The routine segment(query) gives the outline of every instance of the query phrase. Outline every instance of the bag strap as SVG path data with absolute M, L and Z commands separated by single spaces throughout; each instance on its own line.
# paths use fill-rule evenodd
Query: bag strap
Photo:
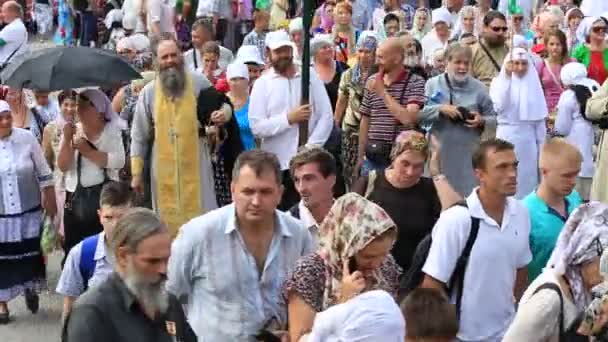
M 453 89 L 447 73 L 445 73 L 444 76 L 445 76 L 445 80 L 447 84 L 449 91 L 449 104 L 452 105 L 453 105 Z
M 5 60 L 1 63 L 2 67 L 0 69 L 1 70 L 5 68 L 6 66 L 17 52 L 18 51 L 20 50 L 24 43 L 25 44 L 27 41 L 27 31 L 26 34 L 24 38 L 24 41 L 8 56 L 6 60 Z
M 83 282 L 85 290 L 89 287 L 88 285 L 89 281 L 92 277 L 95 269 L 95 262 L 94 258 L 100 234 L 95 234 L 95 235 L 85 238 L 82 243 L 81 250 L 81 254 L 79 264 L 79 269 Z
M 81 176 L 82 160 L 82 156 L 80 152 L 76 151 L 77 155 L 77 171 L 76 175 L 77 179 L 77 187 L 82 186 L 81 181 Z M 102 167 L 104 179 L 103 183 L 105 183 L 109 178 L 107 174 L 107 169 L 104 167 L 103 169 Z M 98 150 L 96 146 L 88 140 L 86 140 L 89 145 L 95 150 Z
M 42 136 L 44 129 L 45 125 L 38 111 L 35 107 L 30 108 L 30 110 L 34 117 L 36 124 L 38 127 L 39 131 L 41 134 Z
M 562 342 L 565 330 L 564 327 L 564 305 L 562 292 L 560 287 L 554 283 L 548 282 L 541 285 L 534 291 L 533 295 L 544 289 L 554 290 L 559 296 L 560 303 L 559 322 L 558 321 L 559 327 L 559 338 Z
M 501 69 L 501 68 L 489 51 L 480 40 L 478 43 L 485 53 L 489 58 L 497 70 L 499 73 Z
M 196 48 L 193 48 L 193 58 L 194 68 L 195 70 L 198 69 L 197 55 L 197 51 Z
M 463 293 L 464 291 L 464 280 L 469 259 L 471 252 L 479 231 L 480 219 L 471 216 L 471 229 L 464 248 L 461 254 L 457 260 L 456 265 L 449 282 L 449 291 L 456 289 L 456 309 L 457 317 L 460 317 Z M 454 205 L 462 206 L 468 209 L 466 202 L 462 201 Z

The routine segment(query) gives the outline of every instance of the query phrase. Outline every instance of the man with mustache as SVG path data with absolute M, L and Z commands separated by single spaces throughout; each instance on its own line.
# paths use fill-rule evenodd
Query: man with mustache
M 301 73 L 299 69 L 294 63 L 293 59 L 295 47 L 284 30 L 267 33 L 266 44 L 270 52 L 271 68 L 262 74 L 254 84 L 250 98 L 249 115 L 250 126 L 254 135 L 262 141 L 260 149 L 274 153 L 278 156 L 282 172 L 283 184 L 285 188 L 279 209 L 287 210 L 298 201 L 298 196 L 289 172 L 289 162 L 298 150 L 299 132 L 298 126 L 302 122 L 308 122 L 308 137 L 306 145 L 324 145 L 329 137 L 333 126 L 333 110 L 325 86 L 312 68 L 310 75 L 310 91 L 309 104 L 301 106 Z
M 103 283 L 91 289 L 78 299 L 63 329 L 63 342 L 147 342 L 151 341 L 166 342 L 195 342 L 196 338 L 186 319 L 180 303 L 164 289 L 167 278 L 167 266 L 171 251 L 171 237 L 167 228 L 151 210 L 143 208 L 131 209 L 118 223 L 109 238 L 110 253 L 114 260 L 114 273 Z
M 472 52 L 469 47 L 458 43 L 453 43 L 448 46 L 445 56 L 447 62 L 446 71 L 428 80 L 425 91 L 427 101 L 420 113 L 420 119 L 424 122 L 432 124 L 431 132 L 438 140 L 443 149 L 440 155 L 442 169 L 449 182 L 461 196 L 466 196 L 477 184 L 471 165 L 470 160 L 475 148 L 479 144 L 482 131 L 486 122 L 496 122 L 496 115 L 488 91 L 484 84 L 469 75 L 471 66 Z
M 150 154 L 152 201 L 153 207 L 167 224 L 172 236 L 176 235 L 179 227 L 192 218 L 217 207 L 208 135 L 207 131 L 220 127 L 230 119 L 232 112 L 226 100 L 221 99 L 209 81 L 203 74 L 186 71 L 183 58 L 176 41 L 171 35 L 158 40 L 152 50 L 156 57 L 157 77 L 141 90 L 134 114 L 131 135 L 131 149 L 132 187 L 139 193 L 143 192 L 144 180 L 143 173 L 144 161 Z M 204 112 L 216 98 L 219 109 L 210 113 Z
M 478 43 L 472 46 L 473 51 L 471 75 L 475 78 L 480 80 L 489 88 L 492 79 L 497 76 L 500 71 L 503 62 L 509 50 L 506 44 L 507 34 L 508 28 L 506 18 L 501 12 L 495 11 L 490 11 L 483 19 L 483 26 Z

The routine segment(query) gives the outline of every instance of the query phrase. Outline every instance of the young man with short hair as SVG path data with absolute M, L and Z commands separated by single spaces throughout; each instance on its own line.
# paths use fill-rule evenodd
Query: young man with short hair
M 456 267 L 456 263 L 461 255 L 472 229 L 473 218 L 479 219 L 479 229 L 471 250 L 465 272 L 459 316 L 460 321 L 458 339 L 462 341 L 501 341 L 515 314 L 515 304 L 527 286 L 527 266 L 532 257 L 529 246 L 530 221 L 527 209 L 518 201 L 512 197 L 516 193 L 518 164 L 512 143 L 497 139 L 491 139 L 482 142 L 472 158 L 474 172 L 480 184 L 466 200 L 468 208 L 461 206 L 455 206 L 442 213 L 432 232 L 432 243 L 423 270 L 425 276 L 421 287 L 445 290 Z M 451 302 L 455 302 L 455 296 L 451 296 Z
M 319 227 L 333 205 L 333 190 L 336 180 L 336 162 L 333 156 L 327 151 L 321 147 L 315 146 L 310 148 L 304 147 L 294 156 L 290 162 L 290 172 L 294 182 L 295 188 L 300 196 L 301 200 L 289 210 L 291 215 L 301 220 L 312 235 L 313 245 L 317 247 L 319 236 Z
M 554 138 L 544 143 L 540 156 L 539 165 L 541 181 L 537 189 L 523 199 L 523 203 L 529 210 L 531 222 L 530 245 L 533 258 L 528 267 L 529 280 L 531 281 L 541 274 L 556 244 L 559 235 L 569 215 L 583 202 L 580 196 L 574 189 L 576 184 L 577 176 L 581 169 L 582 157 L 578 149 L 562 138 Z
M 261 56 L 263 60 L 266 58 L 266 53 L 265 38 L 269 28 L 270 14 L 266 11 L 259 9 L 254 9 L 253 16 L 254 23 L 254 27 L 252 31 L 247 34 L 244 38 L 242 45 L 252 45 L 257 47 Z
M 112 232 L 116 223 L 132 205 L 132 192 L 127 184 L 112 181 L 103 186 L 100 196 L 100 208 L 98 212 L 99 218 L 104 230 L 98 234 L 88 237 L 76 245 L 70 250 L 65 262 L 63 270 L 57 286 L 56 292 L 64 295 L 64 301 L 62 317 L 64 320 L 70 312 L 74 301 L 89 288 L 100 284 L 107 279 L 112 272 L 112 258 L 107 254 L 108 237 Z

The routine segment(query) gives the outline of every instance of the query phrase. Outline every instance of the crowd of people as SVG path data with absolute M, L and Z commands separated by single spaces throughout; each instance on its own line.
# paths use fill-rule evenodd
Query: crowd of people
M 302 0 L 215 0 L 35 1 L 31 4 L 8 0 L 1 5 L 0 70 L 28 56 L 30 36 L 53 37 L 55 44 L 108 49 L 121 56 L 141 74 L 141 78 L 112 88 L 67 89 L 58 92 L 2 87 L 0 104 L 0 324 L 11 324 L 10 302 L 22 294 L 31 313 L 39 311 L 39 293 L 47 287 L 43 235 L 55 231 L 64 256 L 56 292 L 64 296 L 61 340 L 69 342 L 142 341 L 557 341 L 608 341 L 608 140 L 604 137 L 608 124 L 608 2 L 600 0 L 499 1 L 315 0 L 310 32 L 304 32 Z M 302 99 L 303 69 L 310 69 L 308 99 Z M 303 55 L 309 52 L 311 65 L 303 65 Z M 304 51 L 306 35 L 310 35 L 310 51 Z

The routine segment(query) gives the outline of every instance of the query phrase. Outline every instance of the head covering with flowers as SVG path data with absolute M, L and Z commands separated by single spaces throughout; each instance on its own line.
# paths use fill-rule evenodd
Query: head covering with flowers
M 414 151 L 422 153 L 426 156 L 428 152 L 428 148 L 429 144 L 425 136 L 420 132 L 413 130 L 409 130 L 400 133 L 396 139 L 394 143 L 390 154 L 390 158 L 392 161 L 396 158 L 402 153 L 406 151 Z
M 343 265 L 347 262 L 376 238 L 391 229 L 396 227 L 395 223 L 381 207 L 374 203 L 355 193 L 348 193 L 336 200 L 320 227 L 320 237 L 319 254 L 324 261 L 327 274 L 322 306 L 323 310 L 336 303 L 340 293 Z M 386 281 L 378 269 L 366 279 L 373 285 L 371 289 L 386 288 Z
M 579 328 L 578 333 L 585 336 L 594 336 L 601 341 L 605 341 L 608 336 L 608 255 L 608 251 L 605 251 L 602 255 L 600 259 L 599 271 L 604 280 L 604 281 L 592 289 L 592 293 L 594 298 L 591 303 L 584 312 L 581 324 Z
M 582 312 L 590 304 L 592 297 L 590 291 L 585 289 L 581 272 L 581 265 L 601 255 L 604 249 L 608 247 L 608 206 L 599 202 L 590 202 L 579 207 L 570 215 L 558 238 L 556 246 L 546 266 L 553 268 L 556 274 L 566 278 L 570 286 L 577 309 Z

